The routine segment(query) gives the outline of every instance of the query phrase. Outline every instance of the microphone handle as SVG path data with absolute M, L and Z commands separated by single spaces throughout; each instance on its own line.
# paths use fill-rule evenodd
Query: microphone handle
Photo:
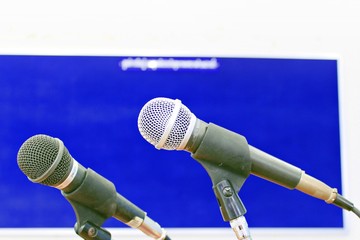
M 213 181 L 218 182 L 225 174 L 228 178 L 230 173 L 226 169 L 232 169 L 236 175 L 241 175 L 241 177 L 234 177 L 232 183 L 234 188 L 239 190 L 248 174 L 252 174 L 290 189 L 296 189 L 313 197 L 323 200 L 328 203 L 332 204 L 349 211 L 353 211 L 356 215 L 360 217 L 360 211 L 349 201 L 338 193 L 336 188 L 332 188 L 323 182 L 307 174 L 303 170 L 262 151 L 248 144 L 246 140 L 243 136 L 211 123 L 208 124 L 201 120 L 197 119 L 191 135 L 183 149 L 191 153 L 192 157 L 200 162 L 207 170 Z M 225 168 L 225 173 L 219 171 Z
M 116 213 L 114 217 L 118 219 L 126 224 L 131 227 L 137 229 L 141 231 L 145 234 L 154 239 L 169 239 L 164 229 L 156 222 L 146 215 L 148 214 L 142 210 L 118 193 L 117 194 L 117 200 L 116 198 L 117 208 Z M 126 216 L 132 216 L 131 219 Z
M 251 172 L 252 174 L 290 189 L 296 189 L 307 194 L 325 201 L 328 203 L 333 203 L 337 196 L 337 188 L 332 188 L 321 181 L 307 174 L 301 169 L 283 161 L 260 150 L 254 147 L 249 145 L 250 154 L 250 158 L 252 162 L 252 167 Z
M 360 210 L 355 207 L 353 203 L 338 193 L 336 188 L 332 188 L 321 181 L 307 174 L 302 170 L 262 151 L 254 147 L 249 145 L 250 154 L 250 158 L 252 162 L 252 168 L 251 172 L 252 174 L 270 181 L 290 189 L 296 189 L 313 197 L 324 200 L 326 203 L 333 204 L 341 208 L 354 213 L 360 218 Z

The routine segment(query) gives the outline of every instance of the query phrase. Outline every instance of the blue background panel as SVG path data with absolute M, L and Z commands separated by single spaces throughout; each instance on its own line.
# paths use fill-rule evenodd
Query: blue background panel
M 116 185 L 118 192 L 143 209 L 164 227 L 228 227 L 228 223 L 223 222 L 207 173 L 187 152 L 158 150 L 144 140 L 138 132 L 137 117 L 143 105 L 152 98 L 159 97 L 179 98 L 200 119 L 220 125 L 245 136 L 250 144 L 303 169 L 309 174 L 341 190 L 341 171 L 337 75 L 337 60 L 320 59 L 221 58 L 215 58 L 219 66 L 215 69 L 122 69 L 119 64 L 130 57 L 70 56 L 0 56 L 0 155 L 1 163 L 0 186 L 1 202 L 0 227 L 72 227 L 76 220 L 70 205 L 57 189 L 31 183 L 19 169 L 16 162 L 16 155 L 21 145 L 27 138 L 40 133 L 60 138 L 74 158 L 84 166 L 91 168 L 111 181 Z M 246 215 L 250 227 L 343 227 L 342 211 L 338 208 L 296 191 L 289 190 L 251 175 L 245 183 L 239 194 L 248 211 Z M 105 226 L 121 227 L 125 225 L 110 219 Z M 195 58 L 174 58 L 180 60 L 194 60 Z M 206 61 L 210 58 L 198 58 Z

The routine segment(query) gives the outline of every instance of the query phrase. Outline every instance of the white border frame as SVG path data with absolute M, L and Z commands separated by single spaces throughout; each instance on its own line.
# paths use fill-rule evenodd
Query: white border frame
M 125 1 L 105 0 L 99 5 L 90 1 L 80 0 L 75 1 L 63 0 L 60 5 L 52 1 L 38 0 L 29 1 L 21 0 L 11 0 L 1 5 L 0 12 L 0 54 L 38 55 L 127 56 L 135 55 L 144 56 L 195 56 L 289 58 L 329 58 L 339 60 L 339 93 L 343 188 L 344 195 L 360 207 L 359 170 L 360 149 L 358 145 L 360 141 L 360 111 L 359 107 L 360 71 L 360 32 L 356 31 L 360 23 L 359 2 L 350 0 L 303 0 L 299 1 L 277 0 L 230 0 L 225 2 L 212 0 L 189 0 L 175 1 L 155 0 L 151 1 L 141 0 Z M 254 229 L 250 228 L 254 240 L 302 240 L 306 237 L 310 239 L 339 240 L 337 239 L 358 240 L 360 235 L 359 219 L 351 213 L 344 212 L 345 229 Z M 19 229 L 0 229 L 0 239 L 8 240 L 35 239 L 63 239 L 77 236 L 72 229 Z M 231 229 L 215 229 L 167 229 L 173 240 L 193 239 L 220 240 L 235 239 Z M 125 229 L 114 229 L 114 237 L 121 236 L 121 239 L 149 239 L 136 231 Z

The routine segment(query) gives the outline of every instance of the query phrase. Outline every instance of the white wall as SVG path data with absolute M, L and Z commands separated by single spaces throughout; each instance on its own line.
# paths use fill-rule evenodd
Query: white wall
M 340 0 L 305 0 L 299 1 L 277 0 L 226 0 L 222 1 L 206 0 L 184 0 L 180 1 L 148 0 L 117 1 L 113 0 L 93 1 L 77 0 L 49 1 L 31 0 L 16 0 L 8 1 L 0 0 L 0 54 L 51 54 L 74 55 L 145 55 L 173 55 L 234 56 L 243 57 L 250 56 L 273 57 L 338 57 L 340 61 L 340 86 L 341 128 L 343 164 L 344 195 L 360 207 L 360 161 L 360 93 L 360 1 Z M 345 231 L 321 230 L 309 230 L 293 231 L 278 229 L 256 229 L 252 230 L 254 240 L 309 239 L 344 239 L 357 240 L 360 236 L 360 220 L 351 213 L 345 212 L 346 227 Z M 58 230 L 28 230 L 0 229 L 0 239 L 49 239 L 77 238 L 72 229 Z M 194 229 L 188 230 L 168 229 L 173 239 L 236 239 L 230 229 Z M 114 230 L 118 239 L 149 239 L 131 229 Z

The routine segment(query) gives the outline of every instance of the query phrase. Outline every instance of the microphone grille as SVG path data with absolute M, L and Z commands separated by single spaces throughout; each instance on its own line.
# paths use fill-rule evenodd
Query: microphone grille
M 141 134 L 147 141 L 158 148 L 169 150 L 179 149 L 179 148 L 186 137 L 189 127 L 194 120 L 195 122 L 195 117 L 187 107 L 183 105 L 180 101 L 167 98 L 155 98 L 146 103 L 140 112 L 138 119 L 138 127 Z M 178 112 L 176 110 L 176 103 L 180 104 Z M 158 147 L 161 141 L 165 142 Z
M 72 162 L 72 158 L 65 146 L 64 150 L 60 160 L 57 166 L 52 166 L 58 154 L 60 147 L 59 140 L 46 135 L 36 135 L 31 137 L 24 142 L 20 148 L 17 155 L 17 161 L 18 165 L 21 170 L 30 180 L 34 180 L 43 176 L 48 170 L 52 170 L 52 173 L 47 177 L 39 182 L 39 183 L 50 186 L 55 186 L 59 184 L 68 174 L 71 168 Z M 56 169 L 49 169 L 54 168 Z

